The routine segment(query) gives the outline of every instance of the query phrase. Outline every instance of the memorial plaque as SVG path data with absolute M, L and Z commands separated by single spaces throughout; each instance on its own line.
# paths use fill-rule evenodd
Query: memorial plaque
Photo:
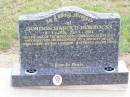
M 41 13 L 33 15 L 23 16 L 19 17 L 19 25 L 20 59 L 20 68 L 17 67 L 12 73 L 12 86 L 41 86 L 48 85 L 46 86 L 61 85 L 76 85 L 99 84 L 124 84 L 128 82 L 128 70 L 121 72 L 120 73 L 119 68 L 118 61 L 118 57 L 120 24 L 120 16 L 115 13 L 98 13 L 89 11 L 76 7 L 65 7 L 59 9 L 53 10 L 46 13 Z

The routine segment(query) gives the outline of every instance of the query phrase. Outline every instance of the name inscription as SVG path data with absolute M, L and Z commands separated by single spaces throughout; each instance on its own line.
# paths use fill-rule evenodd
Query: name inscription
M 33 22 L 33 26 L 26 26 L 24 30 L 25 35 L 21 38 L 25 41 L 22 42 L 22 45 L 28 46 L 33 45 L 37 46 L 40 45 L 54 45 L 61 44 L 65 45 L 76 44 L 86 44 L 84 45 L 91 44 L 102 44 L 111 43 L 115 43 L 117 42 L 114 37 L 115 37 L 115 35 L 112 30 L 113 30 L 112 24 L 111 22 L 106 24 L 95 24 L 90 22 L 93 22 L 93 19 L 84 15 L 77 13 L 64 12 L 53 16 L 49 18 L 44 20 L 44 22 L 48 25 L 42 26 L 40 24 L 40 26 L 34 23 Z M 63 18 L 75 18 L 80 20 L 80 22 L 87 21 L 82 25 L 75 25 L 73 21 L 71 21 L 71 20 L 64 23 L 64 25 L 55 25 L 52 23 L 58 21 Z M 98 33 L 94 32 L 97 30 L 98 30 Z M 90 24 L 88 23 L 89 21 L 90 23 Z

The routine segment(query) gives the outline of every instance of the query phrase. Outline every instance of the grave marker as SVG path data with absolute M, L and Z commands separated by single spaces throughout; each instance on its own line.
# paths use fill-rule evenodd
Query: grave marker
M 128 70 L 122 72 L 118 69 L 123 68 L 118 66 L 118 57 L 120 24 L 120 15 L 113 13 L 98 13 L 89 11 L 76 7 L 64 7 L 44 13 L 34 14 L 36 15 L 22 16 L 19 19 L 19 28 L 20 50 L 20 69 L 13 70 L 12 75 L 12 86 L 41 86 L 48 85 L 46 86 L 61 85 L 77 85 L 98 84 L 124 84 L 128 82 Z

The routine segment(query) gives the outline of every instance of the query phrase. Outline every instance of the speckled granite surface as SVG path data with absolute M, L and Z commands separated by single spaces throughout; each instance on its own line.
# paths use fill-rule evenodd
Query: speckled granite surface
M 96 71 L 92 70 L 93 72 L 90 71 L 81 73 L 81 72 L 75 70 L 75 72 L 71 73 L 73 72 L 66 74 L 68 73 L 61 74 L 62 78 L 62 82 L 61 86 L 66 85 L 93 85 L 110 84 L 127 84 L 128 82 L 128 71 L 126 65 L 123 61 L 119 61 L 118 64 L 118 71 L 114 72 L 108 72 L 102 71 L 104 72 L 99 72 L 97 73 Z M 40 74 L 33 75 L 21 74 L 19 65 L 15 65 L 17 66 L 13 69 L 12 76 L 12 86 L 17 87 L 35 86 L 56 86 L 53 83 L 53 77 L 55 74 L 55 72 L 51 71 L 51 74 L 50 71 L 47 75 L 47 72 L 43 72 Z
M 128 73 L 127 71 L 123 73 L 118 72 L 118 46 L 119 42 L 120 22 L 120 15 L 113 13 L 98 13 L 89 11 L 76 7 L 64 7 L 44 13 L 34 14 L 36 15 L 21 16 L 19 19 L 19 28 L 20 50 L 20 64 L 19 75 L 13 73 L 12 78 L 13 86 L 30 86 L 39 85 L 37 86 L 44 85 L 54 85 L 51 79 L 55 74 L 62 75 L 63 83 L 60 85 L 67 85 L 102 84 L 121 84 L 127 83 L 128 77 Z

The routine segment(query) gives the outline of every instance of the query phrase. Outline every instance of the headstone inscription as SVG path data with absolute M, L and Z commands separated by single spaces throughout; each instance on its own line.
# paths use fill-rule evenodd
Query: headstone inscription
M 17 67 L 13 70 L 12 75 L 12 85 L 16 87 L 29 86 L 43 86 L 64 85 L 77 85 L 100 84 L 126 84 L 128 81 L 128 73 L 127 69 L 120 70 L 120 68 L 126 67 L 122 65 L 119 67 L 118 56 L 119 32 L 120 32 L 120 15 L 113 13 L 98 13 L 89 11 L 76 7 L 65 7 L 59 9 L 53 10 L 46 13 L 41 13 L 33 15 L 23 16 L 19 17 L 19 22 L 20 56 L 20 64 L 21 64 L 19 68 Z

